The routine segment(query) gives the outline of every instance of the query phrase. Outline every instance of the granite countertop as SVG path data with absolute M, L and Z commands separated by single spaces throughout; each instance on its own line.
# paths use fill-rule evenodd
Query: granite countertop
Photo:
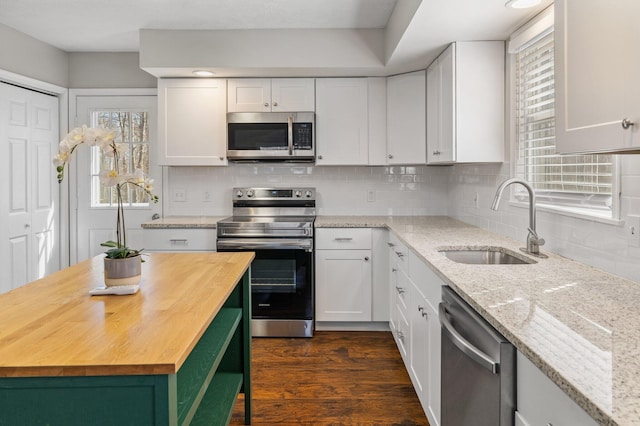
M 147 229 L 156 228 L 160 229 L 165 228 L 211 228 L 215 229 L 217 226 L 217 222 L 229 216 L 169 216 L 166 217 L 142 223 L 141 227 Z
M 637 349 L 640 344 L 640 285 L 581 263 L 547 252 L 549 259 L 537 259 L 519 252 L 525 241 L 515 241 L 447 217 L 393 217 L 327 216 L 316 219 L 316 227 L 388 227 L 417 255 L 422 259 L 450 286 L 597 421 L 606 425 L 640 425 L 640 356 Z M 499 246 L 536 261 L 529 265 L 473 265 L 457 263 L 445 257 L 438 249 L 456 247 L 482 247 Z

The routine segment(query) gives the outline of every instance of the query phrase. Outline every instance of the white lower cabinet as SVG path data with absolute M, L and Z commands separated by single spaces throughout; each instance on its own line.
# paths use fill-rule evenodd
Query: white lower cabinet
M 421 259 L 408 249 L 394 234 L 389 233 L 390 327 L 417 394 L 430 424 L 436 426 L 440 424 L 440 327 L 437 310 L 441 297 L 441 288 L 444 284 Z
M 183 228 L 143 228 L 143 234 L 145 251 L 216 251 L 216 229 L 208 228 L 191 228 L 187 229 Z
M 517 370 L 516 374 L 517 380 L 517 408 L 515 426 L 559 426 L 568 425 L 595 426 L 599 423 L 594 420 L 576 403 L 518 350 L 517 355 Z
M 316 293 L 315 320 L 321 322 L 372 322 L 372 270 L 371 229 L 365 228 L 321 228 L 316 230 L 315 273 Z

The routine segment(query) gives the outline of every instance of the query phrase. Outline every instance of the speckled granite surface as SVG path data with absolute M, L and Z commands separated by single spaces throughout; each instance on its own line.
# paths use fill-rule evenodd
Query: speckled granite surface
M 514 241 L 447 217 L 318 217 L 315 227 L 370 227 L 387 226 L 455 290 L 536 365 L 563 389 L 599 423 L 607 425 L 640 425 L 640 284 L 604 272 L 586 265 L 547 252 L 549 259 L 534 259 L 538 263 L 527 265 L 471 265 L 452 262 L 437 250 L 447 247 L 474 247 L 499 246 L 519 254 L 524 242 Z
M 449 285 L 593 417 L 598 422 L 605 425 L 640 425 L 640 284 L 612 275 L 591 267 L 548 252 L 549 259 L 536 259 L 521 253 L 519 249 L 525 242 L 511 240 L 447 217 L 326 216 L 318 216 L 315 227 L 386 227 L 395 233 L 417 256 L 423 260 Z M 448 259 L 437 250 L 454 247 L 502 247 L 519 256 L 529 257 L 538 263 L 528 265 L 472 265 L 457 263 Z M 165 218 L 142 224 L 147 228 L 214 228 L 223 217 L 201 217 L 186 216 Z
M 142 228 L 215 228 L 218 221 L 228 217 L 226 216 L 170 216 L 172 217 L 167 217 L 142 223 Z

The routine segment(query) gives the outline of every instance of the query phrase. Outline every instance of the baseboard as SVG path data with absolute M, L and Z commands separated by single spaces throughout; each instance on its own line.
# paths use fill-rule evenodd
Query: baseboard
M 315 331 L 390 331 L 389 324 L 388 322 L 316 322 L 315 325 Z

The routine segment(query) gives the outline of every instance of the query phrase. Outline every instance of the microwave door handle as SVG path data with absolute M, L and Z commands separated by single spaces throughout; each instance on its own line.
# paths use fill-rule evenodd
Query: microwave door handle
M 288 118 L 288 147 L 289 155 L 292 156 L 293 154 L 293 116 L 290 115 Z

